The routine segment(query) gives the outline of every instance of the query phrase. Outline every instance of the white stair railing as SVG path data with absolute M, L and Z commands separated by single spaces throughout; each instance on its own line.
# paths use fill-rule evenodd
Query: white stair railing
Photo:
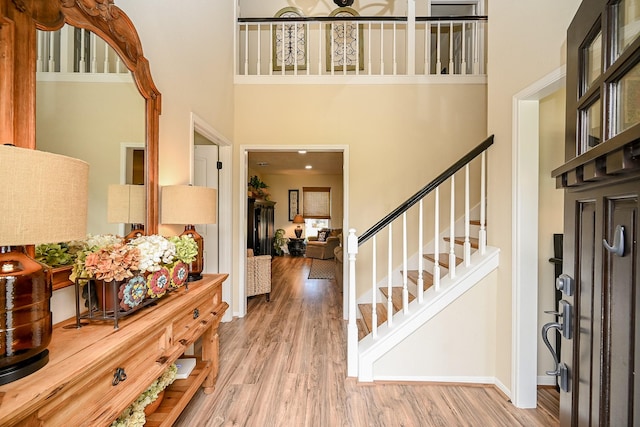
M 356 288 L 356 256 L 359 246 L 372 239 L 371 271 L 372 276 L 371 287 L 371 336 L 374 342 L 380 338 L 381 331 L 378 326 L 377 305 L 378 288 L 381 284 L 377 277 L 377 235 L 386 228 L 388 235 L 388 249 L 386 254 L 387 268 L 387 276 L 384 281 L 387 293 L 386 303 L 387 317 L 385 334 L 391 333 L 395 325 L 394 316 L 411 316 L 414 312 L 413 303 L 421 305 L 427 302 L 423 279 L 423 254 L 425 247 L 423 243 L 423 204 L 427 197 L 433 197 L 434 210 L 433 246 L 433 287 L 429 290 L 436 293 L 430 299 L 436 298 L 443 290 L 441 286 L 441 268 L 439 264 L 440 242 L 440 187 L 445 184 L 450 185 L 449 223 L 447 233 L 449 262 L 447 288 L 451 288 L 456 276 L 456 218 L 461 218 L 462 225 L 457 228 L 464 229 L 464 239 L 461 251 L 465 267 L 471 267 L 470 207 L 472 196 L 477 207 L 474 214 L 480 214 L 480 226 L 478 232 L 479 250 L 486 247 L 485 213 L 486 195 L 486 151 L 493 143 L 493 136 L 491 136 L 400 206 L 381 220 L 359 237 L 355 235 L 355 230 L 351 229 L 347 240 L 349 260 L 349 288 L 348 359 L 350 376 L 357 376 L 358 342 Z M 396 267 L 393 256 L 394 242 L 393 223 L 402 217 L 402 231 L 398 244 L 402 245 L 402 259 Z M 393 284 L 399 276 L 402 281 L 402 303 L 398 313 L 394 313 Z M 409 303 L 409 272 L 413 265 L 417 265 L 416 301 Z M 408 242 L 416 229 L 418 234 L 415 239 L 418 243 L 417 258 L 408 256 Z M 408 211 L 417 204 L 417 223 L 408 224 Z M 479 175 L 472 180 L 470 165 L 472 161 L 480 162 Z M 464 193 L 459 197 L 464 199 L 463 211 L 456 213 L 456 191 Z M 456 190 L 456 174 L 459 170 L 464 176 L 464 185 L 460 190 Z M 477 188 L 472 188 L 470 182 L 479 182 Z

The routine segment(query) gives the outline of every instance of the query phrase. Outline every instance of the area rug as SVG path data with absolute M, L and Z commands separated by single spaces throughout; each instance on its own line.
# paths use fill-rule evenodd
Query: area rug
M 309 274 L 308 279 L 333 279 L 334 277 L 335 262 L 333 259 L 327 260 L 313 259 Z

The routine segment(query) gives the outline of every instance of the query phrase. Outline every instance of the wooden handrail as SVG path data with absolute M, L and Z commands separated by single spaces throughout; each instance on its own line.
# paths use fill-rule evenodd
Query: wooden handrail
M 358 246 L 361 245 L 396 219 L 453 175 L 459 170 L 469 163 L 493 144 L 494 136 L 492 135 L 473 149 L 420 190 L 379 221 L 361 235 L 358 239 Z

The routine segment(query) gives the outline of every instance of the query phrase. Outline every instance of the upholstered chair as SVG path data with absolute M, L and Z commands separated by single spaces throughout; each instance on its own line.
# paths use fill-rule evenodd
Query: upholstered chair
M 329 259 L 334 257 L 334 250 L 340 243 L 338 235 L 342 233 L 341 229 L 323 229 L 318 232 L 318 236 L 312 236 L 307 238 L 306 256 L 310 258 L 323 259 Z

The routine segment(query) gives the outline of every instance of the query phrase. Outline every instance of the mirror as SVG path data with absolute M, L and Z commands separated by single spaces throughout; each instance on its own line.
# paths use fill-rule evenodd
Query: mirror
M 147 234 L 156 234 L 158 229 L 158 134 L 161 97 L 151 77 L 148 61 L 143 55 L 141 43 L 134 26 L 125 13 L 113 4 L 113 0 L 94 0 L 89 2 L 82 0 L 47 0 L 46 5 L 42 7 L 40 16 L 33 16 L 37 30 L 54 31 L 62 28 L 65 23 L 77 28 L 86 29 L 103 39 L 117 54 L 121 62 L 130 72 L 138 92 L 138 107 L 142 106 L 144 114 L 131 113 L 143 118 L 144 127 L 140 133 L 145 149 L 144 165 L 146 192 L 146 222 L 145 227 Z M 108 108 L 105 96 L 99 96 L 100 88 L 94 88 L 101 102 L 92 101 L 92 115 L 96 120 L 91 126 L 96 126 L 100 122 L 106 122 L 108 129 L 127 126 L 105 118 L 103 111 Z M 87 124 L 81 123 L 70 109 L 66 107 L 62 113 L 63 120 L 57 117 L 58 126 L 77 130 Z M 87 136 L 84 151 L 96 152 L 102 149 L 101 143 Z M 122 88 L 123 95 L 136 104 L 134 91 Z M 54 290 L 72 283 L 56 282 L 54 277 Z M 76 87 L 74 97 L 84 99 L 84 93 L 78 93 Z M 92 161 L 91 168 L 102 168 L 104 165 L 94 165 Z M 116 165 L 116 175 L 120 174 L 120 165 Z M 106 197 L 104 202 L 104 215 L 106 219 Z M 106 174 L 111 166 L 106 165 Z M 120 183 L 119 178 L 111 183 Z M 74 89 L 68 88 L 70 93 L 74 93 Z M 54 92 L 47 96 L 55 96 Z M 118 138 L 128 138 L 123 135 Z M 132 128 L 138 127 L 133 123 Z M 34 51 L 38 48 L 33 46 Z

